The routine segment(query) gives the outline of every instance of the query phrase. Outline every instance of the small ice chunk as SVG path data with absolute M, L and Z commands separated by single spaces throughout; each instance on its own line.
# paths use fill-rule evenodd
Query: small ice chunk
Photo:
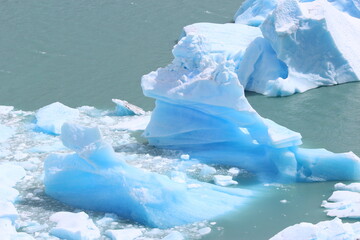
M 1 142 L 5 142 L 16 132 L 13 129 L 7 126 L 0 124 L 0 144 Z
M 235 185 L 239 183 L 238 182 L 233 180 L 232 177 L 233 176 L 219 175 L 215 175 L 214 177 L 214 181 L 216 185 L 222 186 L 226 187 L 225 186 Z
M 7 202 L 7 201 L 11 202 L 15 202 L 19 194 L 19 192 L 15 189 L 8 186 L 4 186 L 0 185 L 0 202 L 3 201 Z
M 14 222 L 18 217 L 19 216 L 17 211 L 13 203 L 9 202 L 0 202 L 0 218 L 7 218 Z
M 116 105 L 115 113 L 113 113 L 117 116 L 126 116 L 141 115 L 145 114 L 145 111 L 139 107 L 129 103 L 127 101 L 123 100 L 116 99 L 112 99 L 112 100 Z
M 26 173 L 23 167 L 15 165 L 8 163 L 2 163 L 4 164 L 0 164 L 0 182 L 2 185 L 3 186 L 8 186 L 12 187 L 13 186 L 26 175 Z
M 200 173 L 202 177 L 206 177 L 216 174 L 216 169 L 213 167 L 207 165 L 203 165 L 203 167 L 201 169 Z
M 0 105 L 0 115 L 6 115 L 11 112 L 14 108 L 13 106 L 8 106 Z
M 111 223 L 112 222 L 116 221 L 119 218 L 114 214 L 110 213 L 106 213 L 104 217 L 96 221 L 97 224 L 100 225 L 106 225 Z
M 104 234 L 113 240 L 132 240 L 142 235 L 143 234 L 141 230 L 141 229 L 130 228 L 130 229 L 111 230 L 107 230 Z
M 202 228 L 198 230 L 198 233 L 203 236 L 209 234 L 211 232 L 211 228 L 209 227 L 204 227 L 206 228 Z
M 68 107 L 58 102 L 56 102 L 39 109 L 36 113 L 36 120 L 37 118 L 36 126 L 36 130 L 49 134 L 54 135 L 59 135 L 61 132 L 61 128 L 64 123 L 69 121 L 73 121 L 79 117 L 79 110 Z
M 180 232 L 176 231 L 172 231 L 172 232 L 168 234 L 168 235 L 161 239 L 164 240 L 183 240 L 184 238 L 182 234 Z
M 237 176 L 240 172 L 240 169 L 235 167 L 233 167 L 229 169 L 228 172 L 230 174 L 233 176 Z
M 87 240 L 98 239 L 100 236 L 100 232 L 93 222 L 85 212 L 74 213 L 68 212 L 58 212 L 50 216 L 50 220 L 57 223 L 56 227 L 52 228 L 50 232 L 51 235 L 61 238 L 76 240 Z
M 360 183 L 352 183 L 348 185 L 346 185 L 342 183 L 338 183 L 336 184 L 335 185 L 335 189 L 338 190 L 346 190 L 354 192 L 359 192 L 360 194 Z
M 280 201 L 280 202 L 285 204 L 285 203 L 289 202 L 285 199 L 281 200 Z
M 180 159 L 185 160 L 189 160 L 190 158 L 191 157 L 187 154 L 182 154 L 180 157 Z
M 291 226 L 283 230 L 269 240 L 299 240 L 310 239 L 314 240 L 337 239 L 358 239 L 359 235 L 358 227 L 358 223 L 351 224 L 347 223 L 343 223 L 339 218 L 335 218 L 334 220 L 328 221 L 319 222 L 319 223 L 315 225 L 310 223 L 305 223 L 305 222 Z

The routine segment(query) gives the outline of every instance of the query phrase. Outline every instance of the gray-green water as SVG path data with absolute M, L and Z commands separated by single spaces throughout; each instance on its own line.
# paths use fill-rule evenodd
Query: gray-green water
M 101 108 L 112 108 L 111 98 L 125 99 L 148 110 L 153 108 L 153 100 L 143 97 L 140 86 L 140 79 L 142 75 L 170 62 L 172 58 L 171 49 L 181 32 L 183 26 L 197 22 L 211 22 L 222 23 L 229 22 L 242 1 L 190 0 L 101 0 L 94 1 L 84 0 L 70 0 L 2 0 L 0 4 L 0 105 L 12 105 L 19 109 L 34 110 L 57 100 L 72 107 L 91 105 Z M 339 86 L 322 88 L 284 98 L 268 98 L 254 94 L 248 94 L 249 101 L 260 114 L 302 134 L 305 147 L 314 148 L 324 147 L 335 152 L 353 151 L 360 156 L 360 83 L 352 83 Z M 327 219 L 320 206 L 321 202 L 331 194 L 333 183 L 318 183 L 314 184 L 296 184 L 278 187 L 269 186 L 264 198 L 256 200 L 249 208 L 217 220 L 217 226 L 224 229 L 220 231 L 214 231 L 205 239 L 267 239 L 285 227 L 303 221 L 316 222 Z M 280 203 L 285 198 L 289 203 Z

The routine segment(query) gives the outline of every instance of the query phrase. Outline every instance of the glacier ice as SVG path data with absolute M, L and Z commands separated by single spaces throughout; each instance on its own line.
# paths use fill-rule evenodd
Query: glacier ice
M 304 181 L 345 180 L 360 179 L 360 160 L 354 153 L 335 154 L 323 149 L 303 149 L 298 147 L 301 143 L 301 135 L 277 124 L 271 120 L 262 118 L 249 104 L 244 93 L 244 84 L 238 75 L 245 74 L 242 70 L 242 64 L 247 61 L 247 66 L 251 66 L 251 62 L 246 56 L 258 57 L 265 62 L 254 66 L 261 66 L 268 69 L 264 72 L 276 75 L 281 68 L 273 65 L 286 65 L 276 58 L 275 53 L 268 42 L 262 38 L 258 28 L 239 24 L 220 24 L 200 23 L 188 26 L 184 28 L 183 36 L 173 50 L 174 60 L 167 66 L 143 76 L 142 81 L 142 87 L 145 95 L 156 99 L 156 106 L 152 113 L 150 122 L 142 135 L 147 138 L 150 144 L 158 147 L 172 149 L 181 149 L 206 163 L 227 165 L 239 167 L 258 174 L 260 178 L 272 181 L 292 181 L 297 180 Z M 261 54 L 252 55 L 245 51 L 249 48 L 259 49 L 268 52 L 263 59 Z M 256 69 L 256 76 L 264 76 L 261 69 Z M 250 86 L 258 86 L 262 85 L 254 82 Z M 293 6 L 298 7 L 296 1 Z
M 59 135 L 61 132 L 61 126 L 66 122 L 75 120 L 79 115 L 79 110 L 71 108 L 59 102 L 56 102 L 39 109 L 36 114 L 36 130 L 46 133 L 54 135 Z
M 251 190 L 224 188 L 218 186 L 189 179 L 184 183 L 174 182 L 166 176 L 141 170 L 131 166 L 117 157 L 112 147 L 101 139 L 100 129 L 80 126 L 73 124 L 65 123 L 62 128 L 61 137 L 64 145 L 77 152 L 73 154 L 52 154 L 44 162 L 45 176 L 45 192 L 56 199 L 73 206 L 99 211 L 116 213 L 120 216 L 154 227 L 165 228 L 212 218 L 220 215 L 242 205 L 254 195 Z
M 323 201 L 322 207 L 326 208 L 327 215 L 332 217 L 347 218 L 351 218 L 360 219 L 360 183 L 353 183 L 346 185 L 342 183 L 335 184 L 335 190 L 332 194 L 327 201 Z
M 334 240 L 351 239 L 358 239 L 360 236 L 360 223 L 343 223 L 338 217 L 330 221 L 323 221 L 316 224 L 307 223 L 305 222 L 291 226 L 283 230 L 271 238 L 270 240 L 289 240 L 287 239 L 298 240 L 310 239 L 313 240 L 326 240 L 330 239 Z

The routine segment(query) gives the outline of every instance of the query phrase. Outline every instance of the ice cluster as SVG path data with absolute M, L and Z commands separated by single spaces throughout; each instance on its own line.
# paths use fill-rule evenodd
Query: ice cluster
M 258 115 L 248 102 L 244 93 L 246 89 L 273 96 L 282 96 L 304 91 L 322 85 L 327 85 L 357 80 L 360 72 L 360 48 L 356 48 L 360 33 L 360 20 L 340 10 L 331 3 L 323 0 L 304 2 L 290 1 L 246 1 L 242 7 L 246 8 L 252 6 L 258 10 L 252 11 L 265 19 L 259 28 L 242 24 L 222 24 L 200 23 L 185 27 L 181 38 L 173 50 L 174 59 L 171 64 L 143 76 L 142 81 L 143 92 L 146 96 L 156 99 L 156 105 L 149 124 L 144 133 L 150 144 L 161 148 L 180 149 L 205 162 L 240 167 L 255 173 L 261 178 L 274 181 L 290 181 L 355 180 L 360 179 L 360 159 L 353 153 L 334 154 L 323 149 L 305 149 L 297 147 L 301 144 L 301 135 Z

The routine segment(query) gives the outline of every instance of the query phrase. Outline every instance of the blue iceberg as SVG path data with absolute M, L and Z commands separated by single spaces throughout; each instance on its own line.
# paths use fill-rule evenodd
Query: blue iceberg
M 65 123 L 62 128 L 61 137 L 64 145 L 77 153 L 70 154 L 52 154 L 44 161 L 45 177 L 44 181 L 46 193 L 54 198 L 72 206 L 92 210 L 115 213 L 125 218 L 134 220 L 151 227 L 166 228 L 216 217 L 234 209 L 244 204 L 254 196 L 254 192 L 249 190 L 226 188 L 189 179 L 184 182 L 176 182 L 164 175 L 144 171 L 134 167 L 119 159 L 111 146 L 102 140 L 99 128 L 91 128 Z
M 307 88 L 314 83 L 308 83 L 308 77 L 313 73 L 303 74 L 305 82 L 295 81 L 291 82 L 287 77 L 292 76 L 295 71 L 290 70 L 287 64 L 297 60 L 289 57 L 289 62 L 280 60 L 276 49 L 288 46 L 274 31 L 272 36 L 271 28 L 279 25 L 270 21 L 283 18 L 275 18 L 273 13 L 260 28 L 273 42 L 263 38 L 259 28 L 240 24 L 222 24 L 201 23 L 188 26 L 184 28 L 183 36 L 173 50 L 174 60 L 166 67 L 150 73 L 142 77 L 142 88 L 146 96 L 156 99 L 156 106 L 144 134 L 150 144 L 162 148 L 183 150 L 193 157 L 200 159 L 206 163 L 221 164 L 240 167 L 255 173 L 262 179 L 268 181 L 312 181 L 360 179 L 360 160 L 354 153 L 335 154 L 323 149 L 303 149 L 298 147 L 301 143 L 301 135 L 260 116 L 249 104 L 244 93 L 244 88 L 249 87 L 253 89 L 261 88 L 277 95 L 283 93 L 290 94 Z M 338 81 L 344 82 L 350 76 L 355 76 L 348 63 L 337 54 L 327 61 L 339 75 Z M 297 13 L 300 6 L 297 1 L 284 1 L 283 11 L 278 10 L 282 17 L 288 16 L 283 26 L 289 26 L 294 22 L 304 20 L 300 15 L 290 13 L 286 6 Z M 309 63 L 316 60 L 321 51 L 314 53 L 297 50 L 296 53 L 301 54 L 301 62 L 310 57 Z M 266 77 L 280 75 L 281 80 L 270 86 L 264 86 Z M 307 45 L 316 32 L 310 25 L 307 29 Z M 344 15 L 327 2 L 328 7 L 344 18 L 354 20 L 350 15 Z M 244 82 L 243 76 L 247 76 L 251 81 Z M 287 31 L 280 35 L 287 39 Z M 320 62 L 318 73 L 323 70 Z M 354 40 L 357 34 L 348 38 Z M 314 20 L 315 27 L 319 21 Z M 354 68 L 360 70 L 360 66 Z M 325 36 L 326 31 L 322 29 Z

